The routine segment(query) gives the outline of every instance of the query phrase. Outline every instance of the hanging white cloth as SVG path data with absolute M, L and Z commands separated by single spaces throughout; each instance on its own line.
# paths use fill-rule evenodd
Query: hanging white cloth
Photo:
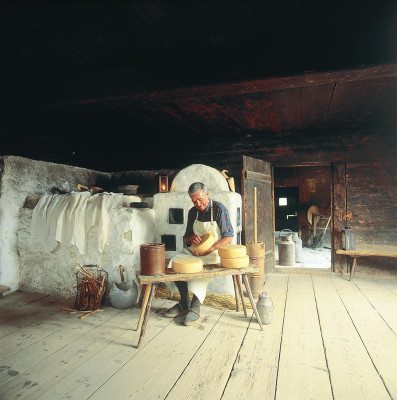
M 211 233 L 215 238 L 215 242 L 221 239 L 221 233 L 217 223 L 213 218 L 213 205 L 211 199 L 211 220 L 207 222 L 198 221 L 198 211 L 193 226 L 193 230 L 194 234 L 201 236 L 207 233 Z M 211 279 L 204 278 L 202 279 L 196 279 L 188 281 L 188 290 L 195 294 L 202 305 L 205 298 L 208 284 Z M 203 265 L 218 263 L 220 262 L 220 258 L 217 250 L 200 257 L 203 261 Z M 172 268 L 172 260 L 180 258 L 187 258 L 192 257 L 197 258 L 187 249 L 183 249 L 180 253 L 176 254 L 170 261 L 168 268 Z M 168 282 L 167 286 L 176 293 L 180 293 L 179 292 L 174 282 Z
M 121 204 L 122 194 L 107 193 L 103 193 L 91 196 L 89 192 L 74 192 L 64 195 L 43 195 L 33 211 L 31 229 L 31 240 L 32 244 L 42 243 L 45 252 L 50 252 L 55 248 L 58 243 L 63 243 L 76 246 L 81 254 L 85 254 L 86 248 L 86 238 L 89 228 L 98 223 L 98 251 L 103 252 L 108 239 L 112 214 Z

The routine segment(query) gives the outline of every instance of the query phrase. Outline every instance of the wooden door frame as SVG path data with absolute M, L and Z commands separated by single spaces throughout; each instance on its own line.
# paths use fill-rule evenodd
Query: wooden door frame
M 330 225 L 331 233 L 331 271 L 333 272 L 343 270 L 347 270 L 346 261 L 340 256 L 336 255 L 336 250 L 342 247 L 341 233 L 341 229 L 343 222 L 343 217 L 345 214 L 347 205 L 346 200 L 346 161 L 339 161 L 337 162 L 312 162 L 280 164 L 276 163 L 272 164 L 272 174 L 273 178 L 272 182 L 273 186 L 273 210 L 275 210 L 274 199 L 274 168 L 288 168 L 311 167 L 329 167 L 331 172 L 330 193 L 331 198 L 330 205 L 331 221 Z

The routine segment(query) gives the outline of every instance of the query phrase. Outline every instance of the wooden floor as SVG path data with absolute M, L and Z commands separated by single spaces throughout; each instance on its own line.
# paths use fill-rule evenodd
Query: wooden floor
M 54 400 L 59 399 L 261 399 L 397 399 L 397 281 L 387 281 L 356 279 L 351 282 L 333 274 L 269 274 L 265 286 L 274 303 L 274 320 L 261 331 L 254 318 L 243 318 L 243 313 L 227 312 L 202 306 L 202 318 L 196 327 L 184 327 L 180 321 L 161 317 L 158 310 L 173 303 L 156 298 L 143 346 L 136 350 L 138 335 L 135 329 L 139 312 L 136 308 L 123 311 L 104 306 L 104 311 L 83 319 L 60 309 L 71 304 L 64 299 L 34 294 L 15 293 L 0 300 L 0 399 Z

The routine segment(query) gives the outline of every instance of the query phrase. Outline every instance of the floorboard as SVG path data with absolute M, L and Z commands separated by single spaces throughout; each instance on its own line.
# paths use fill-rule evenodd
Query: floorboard
M 124 332 L 113 341 L 108 343 L 101 351 L 94 354 L 93 356 L 66 375 L 58 382 L 46 391 L 46 393 L 40 397 L 40 400 L 47 400 L 74 399 L 79 400 L 88 398 L 99 389 L 102 384 L 108 380 L 115 374 L 140 351 L 135 345 L 138 341 L 139 337 L 139 333 L 135 330 L 140 310 L 134 307 L 133 309 L 124 311 L 122 315 L 130 320 L 130 324 L 127 328 L 132 327 L 132 329 L 124 329 Z M 145 338 L 145 343 L 148 343 L 173 321 L 162 317 L 157 314 L 153 313 Z M 160 300 L 155 302 L 155 307 L 170 307 L 171 302 Z M 97 369 L 98 364 L 104 366 L 104 368 Z M 96 370 L 95 374 L 90 373 Z
M 382 379 L 388 391 L 392 398 L 397 398 L 397 370 L 396 366 L 397 354 L 397 337 L 376 310 L 372 306 L 368 300 L 354 283 L 341 279 L 333 278 L 332 280 L 354 324 L 357 331 L 365 345 L 367 351 L 375 367 Z
M 88 338 L 92 331 L 100 325 L 105 323 L 116 315 L 121 312 L 112 308 L 102 313 L 97 313 L 91 316 L 81 320 L 75 315 L 63 311 L 63 327 L 50 335 L 25 347 L 1 360 L 0 375 L 0 386 L 4 384 L 30 368 L 36 368 L 42 362 L 46 362 L 46 359 L 72 343 L 79 338 Z M 7 344 L 9 337 L 0 340 L 0 344 L 4 343 Z
M 60 312 L 59 298 L 54 296 L 48 296 L 39 301 L 31 302 L 21 307 L 14 308 L 0 315 L 0 338 L 9 335 L 33 324 L 36 324 L 49 318 Z
M 312 279 L 310 275 L 290 275 L 288 283 L 285 317 L 280 356 L 276 395 L 276 400 L 293 399 L 332 399 L 332 393 L 329 374 L 326 362 L 312 284 Z
M 169 319 L 161 316 L 159 310 L 174 303 L 168 300 L 155 299 L 142 347 L 137 350 L 138 334 L 135 330 L 140 311 L 136 306 L 124 311 L 105 306 L 102 311 L 84 319 L 61 309 L 74 304 L 61 297 L 24 293 L 15 293 L 0 300 L 0 400 L 48 400 L 159 399 L 270 399 L 274 400 L 305 399 L 361 400 L 397 398 L 397 374 L 395 364 L 397 357 L 397 281 L 354 278 L 353 282 L 332 273 L 318 273 L 268 273 L 264 289 L 271 297 L 274 305 L 273 322 L 261 331 L 255 318 L 244 318 L 243 312 L 225 311 L 203 306 L 199 323 L 195 326 L 187 327 L 182 324 L 183 318 Z
M 135 357 L 128 362 L 96 391 L 90 399 L 97 400 L 110 399 L 116 392 L 118 399 L 164 399 L 192 358 L 218 321 L 223 312 L 207 307 L 202 307 L 202 318 L 196 326 L 187 327 L 182 324 L 182 318 L 176 319 L 163 330 L 161 335 L 157 336 L 145 344 Z
M 247 319 L 243 313 L 225 312 L 218 321 L 177 381 L 172 389 L 167 396 L 167 400 L 190 399 L 220 399 L 236 358 L 238 352 L 247 330 Z M 259 326 L 256 322 L 256 330 L 260 330 Z
M 397 312 L 395 302 L 396 296 L 392 292 L 388 290 L 384 280 L 355 279 L 354 282 L 356 285 L 376 310 L 383 319 L 389 326 L 396 335 L 397 333 Z
M 30 303 L 41 300 L 49 295 L 35 293 L 15 292 L 0 298 L 0 314 L 5 313 L 3 312 L 8 312 L 12 309 L 23 306 Z
M 313 281 L 322 335 L 326 352 L 327 363 L 330 373 L 333 395 L 335 400 L 354 400 L 391 399 L 369 356 L 364 345 L 339 296 L 331 279 L 326 277 L 313 276 Z
M 247 334 L 245 337 L 224 392 L 222 398 L 230 400 L 239 399 L 274 399 L 276 387 L 279 355 L 283 327 L 285 304 L 288 280 L 288 275 L 280 275 L 272 274 L 267 277 L 264 289 L 271 298 L 274 306 L 272 324 L 264 325 L 264 332 L 259 330 L 255 319 L 251 321 Z
M 50 388 L 67 374 L 71 372 L 95 354 L 103 349 L 109 342 L 113 341 L 125 331 L 128 327 L 132 328 L 133 322 L 125 317 L 123 313 L 119 313 L 93 330 L 86 336 L 82 336 L 65 346 L 31 368 L 19 374 L 12 380 L 4 385 L 0 386 L 0 397 L 2 400 L 15 399 L 40 399 Z M 88 317 L 93 318 L 100 313 Z M 86 324 L 85 319 L 79 321 Z

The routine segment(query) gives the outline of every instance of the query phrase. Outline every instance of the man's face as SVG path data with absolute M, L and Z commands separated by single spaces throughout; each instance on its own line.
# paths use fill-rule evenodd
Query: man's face
M 190 195 L 190 197 L 194 205 L 198 210 L 203 211 L 207 208 L 209 201 L 209 193 L 203 193 L 202 189 L 201 191 L 200 189 L 198 192 L 192 195 Z

